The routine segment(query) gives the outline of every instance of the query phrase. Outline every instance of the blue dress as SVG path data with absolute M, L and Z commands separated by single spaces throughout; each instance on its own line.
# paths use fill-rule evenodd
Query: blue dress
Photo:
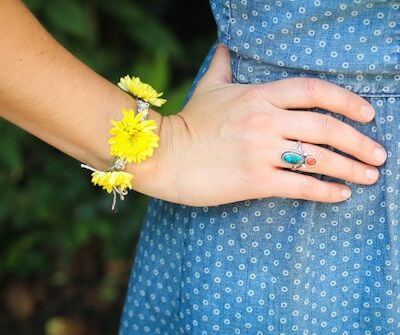
M 377 113 L 376 118 L 367 124 L 357 122 L 335 113 L 331 114 L 383 145 L 388 150 L 388 159 L 380 169 L 380 178 L 376 184 L 368 186 L 346 182 L 352 188 L 352 197 L 341 203 L 325 203 L 276 197 L 245 201 L 220 206 L 190 207 L 152 198 L 149 203 L 140 238 L 120 324 L 120 335 L 153 334 L 242 334 L 255 335 L 278 334 L 338 334 L 345 335 L 400 334 L 400 210 L 400 0 L 306 0 L 211 0 L 211 7 L 218 26 L 218 40 L 229 47 L 234 82 L 243 84 L 264 82 L 299 76 L 320 78 L 344 87 L 364 97 L 373 105 Z M 193 88 L 206 70 L 215 49 L 214 45 L 198 73 Z M 345 182 L 328 176 L 313 175 L 321 180 Z M 331 113 L 317 108 L 311 108 L 317 113 Z

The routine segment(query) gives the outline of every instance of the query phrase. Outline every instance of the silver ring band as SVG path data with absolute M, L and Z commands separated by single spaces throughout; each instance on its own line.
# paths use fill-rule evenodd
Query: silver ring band
M 281 156 L 281 159 L 284 163 L 289 164 L 290 168 L 294 171 L 299 169 L 301 167 L 314 166 L 317 162 L 315 157 L 311 156 L 307 153 L 306 153 L 302 147 L 302 143 L 298 140 L 294 148 L 290 150 L 284 151 Z

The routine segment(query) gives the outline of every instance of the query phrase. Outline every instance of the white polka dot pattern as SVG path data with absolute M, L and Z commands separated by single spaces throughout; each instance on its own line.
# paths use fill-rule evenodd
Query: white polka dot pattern
M 365 97 L 376 109 L 377 115 L 373 121 L 365 124 L 350 120 L 339 114 L 331 114 L 384 145 L 388 152 L 388 159 L 380 169 L 380 179 L 376 184 L 368 186 L 346 182 L 352 189 L 352 197 L 344 202 L 333 204 L 291 199 L 267 198 L 210 207 L 189 207 L 151 198 L 139 242 L 120 325 L 120 335 L 145 334 L 188 334 L 205 335 L 216 334 L 283 335 L 296 334 L 309 335 L 332 334 L 351 335 L 400 334 L 400 224 L 399 200 L 400 180 L 400 114 L 399 55 L 400 37 L 399 22 L 399 1 L 289 1 L 247 0 L 223 1 L 212 0 L 211 4 L 219 29 L 219 40 L 227 43 L 231 51 L 234 81 L 241 83 L 261 83 L 294 76 L 317 77 L 336 83 Z M 206 70 L 215 49 L 215 44 L 201 67 L 191 92 Z M 322 175 L 313 175 L 321 180 L 338 181 L 334 178 Z M 317 108 L 312 108 L 317 113 L 330 113 Z
M 293 69 L 317 71 L 330 76 L 329 80 L 334 82 L 348 79 L 357 83 L 363 80 L 365 75 L 376 81 L 396 81 L 396 86 L 400 85 L 400 1 L 369 1 L 365 0 L 331 1 L 312 0 L 305 2 L 294 0 L 279 1 L 265 0 L 215 0 L 210 2 L 217 23 L 220 41 L 228 45 L 231 50 L 243 59 L 250 59 L 264 64 Z M 258 73 L 248 65 L 241 75 L 240 81 L 244 82 L 248 73 Z M 269 69 L 265 68 L 265 76 L 269 75 Z M 393 93 L 394 89 L 382 92 Z

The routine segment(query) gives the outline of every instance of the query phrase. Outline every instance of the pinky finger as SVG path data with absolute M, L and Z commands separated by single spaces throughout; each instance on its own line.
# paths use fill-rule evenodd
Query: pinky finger
M 280 197 L 300 199 L 322 202 L 334 203 L 343 201 L 351 196 L 351 188 L 339 183 L 322 181 L 314 177 L 285 169 L 278 168 L 275 172 L 277 176 L 275 180 L 279 181 L 279 188 L 274 192 L 276 196 Z

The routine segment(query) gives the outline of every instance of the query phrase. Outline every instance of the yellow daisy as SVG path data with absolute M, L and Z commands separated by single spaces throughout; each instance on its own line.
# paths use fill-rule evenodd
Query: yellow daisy
M 119 79 L 121 81 L 117 84 L 120 88 L 136 97 L 153 105 L 159 107 L 163 105 L 167 100 L 160 98 L 164 93 L 159 93 L 149 85 L 145 83 L 141 82 L 140 78 L 132 76 L 132 78 L 128 75 Z
M 157 128 L 156 122 L 153 120 L 142 120 L 143 115 L 140 113 L 135 114 L 134 110 L 130 109 L 123 109 L 122 111 L 124 118 L 120 121 L 110 121 L 115 126 L 110 130 L 110 134 L 115 135 L 107 141 L 111 144 L 110 149 L 110 154 L 123 159 L 130 163 L 132 162 L 139 163 L 147 158 L 152 156 L 154 152 L 154 148 L 158 147 L 159 136 L 152 131 Z
M 133 175 L 129 173 L 121 171 L 110 171 L 106 172 L 102 171 L 94 171 L 92 174 L 92 183 L 95 185 L 99 185 L 109 193 L 111 193 L 115 187 L 120 191 L 124 191 L 126 189 L 132 189 L 131 181 L 133 177 Z

